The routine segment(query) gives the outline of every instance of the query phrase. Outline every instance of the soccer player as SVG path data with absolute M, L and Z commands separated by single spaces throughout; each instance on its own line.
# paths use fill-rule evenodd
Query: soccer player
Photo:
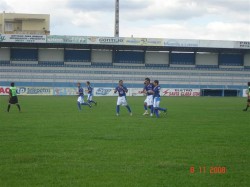
M 143 102 L 146 103 L 147 103 L 147 107 L 149 108 L 150 108 L 150 116 L 153 116 L 154 111 L 153 104 L 153 91 L 152 93 L 154 86 L 151 82 L 150 84 L 150 80 L 149 78 L 145 78 L 145 82 L 144 93 L 147 94 L 147 97 L 145 101 Z M 147 113 L 146 109 L 144 113 L 143 115 L 146 115 Z M 146 108 L 146 107 L 144 108 L 145 110 Z
M 120 80 L 118 86 L 115 88 L 114 93 L 117 93 L 117 91 L 119 95 L 117 101 L 116 111 L 116 115 L 119 116 L 120 110 L 120 105 L 125 106 L 132 117 L 132 113 L 130 107 L 127 102 L 126 95 L 126 94 L 128 91 L 128 90 L 123 84 L 123 80 Z
M 8 113 L 10 110 L 11 105 L 14 104 L 18 107 L 19 112 L 21 112 L 21 108 L 19 104 L 18 103 L 17 92 L 17 88 L 15 86 L 14 82 L 12 82 L 11 85 L 9 93 L 9 102 L 7 110 Z
M 92 100 L 93 96 L 93 88 L 91 86 L 89 81 L 86 82 L 86 83 L 88 95 L 87 96 L 87 100 L 89 104 L 94 103 L 96 106 L 97 104 L 98 103 Z
M 148 115 L 149 114 L 148 111 L 147 103 L 147 99 L 145 99 L 144 103 L 144 107 L 145 113 L 144 111 L 143 115 Z M 145 93 L 145 89 L 146 83 L 144 80 L 144 84 L 143 91 L 139 93 Z
M 165 108 L 160 108 L 160 88 L 161 90 L 159 83 L 158 79 L 157 81 L 156 79 L 153 84 L 154 84 L 153 93 L 154 102 L 153 103 L 154 111 L 156 115 L 157 118 L 159 118 L 159 111 L 163 111 L 165 114 L 167 111 L 167 109 Z
M 248 82 L 248 88 L 247 95 L 248 93 L 247 105 L 245 109 L 243 109 L 243 111 L 247 111 L 250 105 L 250 82 Z
M 91 105 L 89 103 L 85 103 L 84 101 L 84 97 L 83 88 L 82 88 L 80 83 L 77 83 L 78 90 L 77 95 L 78 93 L 78 100 L 77 101 L 78 109 L 81 110 L 81 105 L 86 105 L 90 107 L 91 109 Z

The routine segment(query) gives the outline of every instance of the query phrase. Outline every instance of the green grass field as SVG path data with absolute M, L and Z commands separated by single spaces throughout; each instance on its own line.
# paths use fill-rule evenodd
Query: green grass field
M 242 112 L 247 100 L 243 98 L 208 98 L 204 97 L 194 98 L 174 97 L 162 98 L 161 106 L 167 106 L 169 110 L 168 115 L 159 119 L 142 116 L 144 97 L 128 97 L 134 116 L 129 116 L 125 108 L 121 108 L 121 114 L 118 118 L 115 114 L 116 97 L 94 97 L 98 102 L 98 106 L 91 109 L 84 107 L 83 111 L 77 111 L 76 97 L 54 97 L 24 96 L 19 98 L 22 109 L 20 114 L 16 107 L 12 106 L 10 113 L 5 112 L 7 105 L 7 97 L 1 96 L 0 104 L 0 186 L 77 186 L 146 187 L 207 186 L 227 186 L 248 187 L 250 182 L 250 112 Z M 223 167 L 227 169 L 225 174 L 210 174 L 210 167 Z M 190 166 L 195 166 L 195 173 L 190 173 Z M 202 173 L 198 170 L 202 166 Z

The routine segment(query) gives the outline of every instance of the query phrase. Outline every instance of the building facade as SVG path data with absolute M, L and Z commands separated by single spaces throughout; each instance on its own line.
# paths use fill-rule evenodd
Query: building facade
M 2 12 L 4 13 L 0 13 L 0 33 L 3 34 L 26 34 L 45 35 L 49 35 L 50 33 L 50 15 L 48 14 L 33 14 L 13 13 L 8 13 Z

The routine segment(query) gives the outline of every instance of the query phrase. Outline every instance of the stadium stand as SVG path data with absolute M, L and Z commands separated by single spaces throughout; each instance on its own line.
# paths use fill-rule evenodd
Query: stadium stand
M 39 61 L 38 63 L 39 65 L 52 66 L 64 66 L 64 62 L 62 61 Z
M 0 61 L 0 65 L 9 64 L 10 64 L 10 61 L 2 60 Z
M 99 63 L 95 62 L 93 62 L 91 64 L 94 68 L 95 66 L 100 67 L 104 67 L 102 68 L 113 66 L 113 64 L 112 63 L 108 63 L 104 62 L 106 63 L 98 62 Z
M 1 75 L 1 80 L 7 81 L 13 79 L 17 79 L 21 82 L 25 82 L 28 84 L 27 80 L 32 80 L 32 82 L 42 82 L 46 83 L 51 82 L 60 84 L 64 86 L 69 86 L 68 82 L 74 82 L 82 80 L 89 80 L 95 83 L 101 83 L 106 86 L 114 85 L 112 83 L 120 79 L 124 79 L 128 84 L 141 85 L 143 80 L 147 75 L 155 79 L 159 79 L 163 85 L 167 85 L 173 87 L 178 87 L 207 88 L 235 88 L 240 86 L 244 86 L 246 82 L 250 79 L 250 71 L 244 69 L 240 71 L 234 69 L 226 70 L 222 70 L 218 68 L 205 69 L 193 68 L 173 68 L 169 67 L 165 68 L 148 68 L 146 67 L 142 68 L 128 67 L 126 68 L 114 66 L 80 66 L 56 64 L 51 65 L 51 61 L 49 64 L 28 65 L 24 66 L 9 64 L 2 64 L 0 69 Z
M 9 85 L 10 81 L 18 82 L 18 85 L 29 86 L 44 86 L 73 87 L 77 81 L 83 82 L 87 80 L 91 81 L 95 86 L 112 87 L 117 84 L 117 80 L 123 79 L 129 87 L 142 87 L 144 78 L 148 77 L 159 80 L 161 85 L 166 88 L 195 88 L 202 89 L 202 94 L 214 96 L 220 95 L 227 96 L 238 94 L 238 90 L 242 90 L 250 79 L 250 52 L 236 49 L 227 51 L 215 48 L 213 49 L 191 49 L 187 50 L 182 47 L 168 48 L 146 47 L 137 46 L 135 47 L 121 46 L 105 45 L 101 46 L 93 45 L 79 45 L 77 46 L 64 44 L 60 45 L 51 44 L 36 47 L 32 46 L 29 48 L 20 47 L 5 46 L 2 44 L 0 51 L 0 78 L 2 86 Z

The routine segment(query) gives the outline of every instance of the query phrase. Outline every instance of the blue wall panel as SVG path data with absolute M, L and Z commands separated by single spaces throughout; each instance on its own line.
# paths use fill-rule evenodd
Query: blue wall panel
M 243 55 L 241 54 L 220 54 L 219 57 L 219 65 L 232 66 L 243 66 L 243 60 L 244 62 Z
M 12 48 L 11 51 L 11 60 L 16 61 L 38 61 L 38 49 L 30 49 L 16 48 Z
M 91 51 L 89 50 L 65 50 L 64 55 L 65 61 L 68 62 L 90 62 L 91 60 Z
M 144 61 L 144 52 L 140 52 L 128 51 L 117 51 L 115 55 L 115 62 L 118 63 L 143 63 Z
M 195 53 L 170 53 L 170 64 L 175 64 L 190 65 L 195 65 Z

